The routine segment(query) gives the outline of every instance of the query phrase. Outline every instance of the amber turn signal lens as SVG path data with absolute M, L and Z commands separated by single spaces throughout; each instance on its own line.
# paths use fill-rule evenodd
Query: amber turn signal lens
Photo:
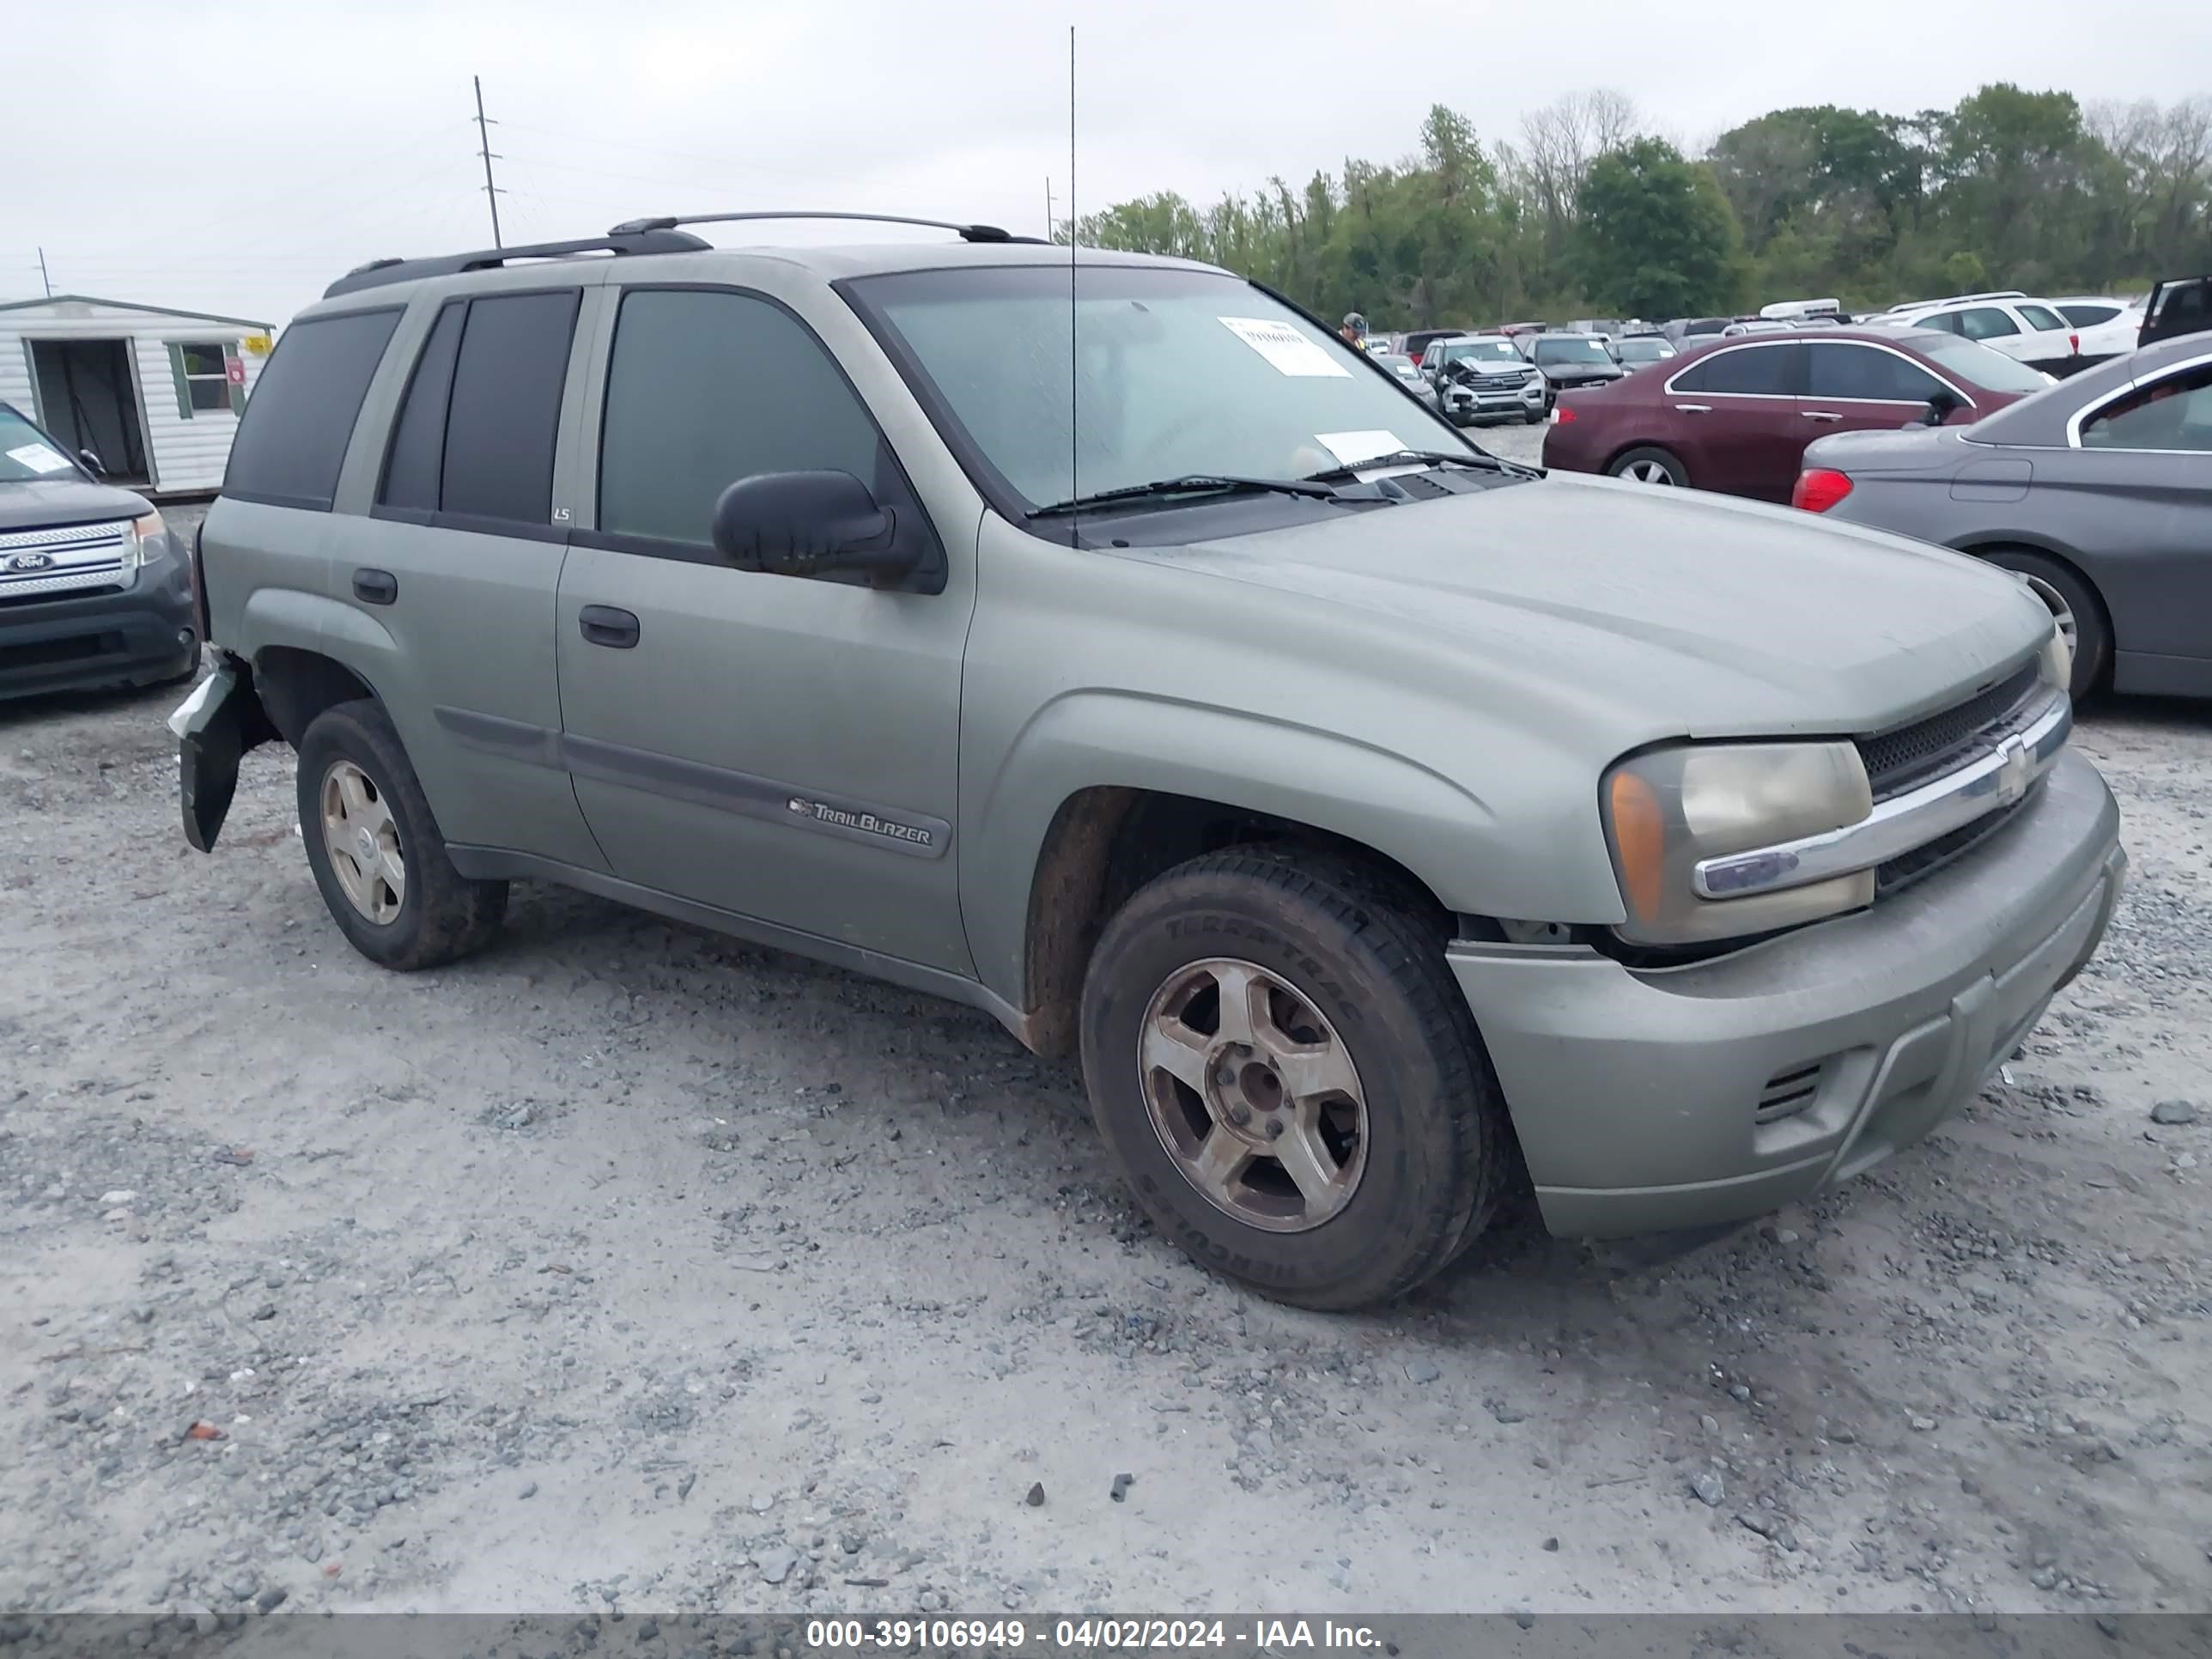
M 1639 918 L 1648 921 L 1657 916 L 1662 907 L 1666 832 L 1664 817 L 1657 795 L 1650 783 L 1630 771 L 1616 771 L 1610 781 L 1612 822 L 1625 894 Z

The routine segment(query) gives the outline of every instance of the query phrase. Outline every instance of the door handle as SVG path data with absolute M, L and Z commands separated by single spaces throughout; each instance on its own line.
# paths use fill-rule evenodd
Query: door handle
M 1707 413 L 1711 411 L 1711 406 L 1700 404 L 1678 404 L 1674 406 L 1678 412 Z
M 1826 422 L 1839 422 L 1843 417 L 1839 413 L 1823 410 L 1808 410 L 1801 411 L 1806 418 Z
M 352 589 L 356 597 L 366 603 L 381 605 L 392 604 L 397 599 L 398 588 L 396 575 L 387 571 L 369 568 L 360 568 L 352 574 Z
M 628 649 L 636 646 L 641 635 L 638 617 L 628 611 L 605 605 L 591 605 L 583 607 L 579 614 L 580 631 L 585 641 L 611 648 Z

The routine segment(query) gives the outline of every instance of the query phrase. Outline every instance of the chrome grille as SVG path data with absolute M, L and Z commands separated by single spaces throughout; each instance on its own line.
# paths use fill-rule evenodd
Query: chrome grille
M 2031 663 L 2002 681 L 1960 703 L 1931 716 L 1856 742 L 1876 802 L 1898 795 L 1954 769 L 1973 756 L 1993 747 L 1996 738 L 2024 723 L 2019 717 L 2037 696 L 2040 684 L 2037 665 Z
M 58 596 L 118 590 L 128 586 L 132 577 L 125 558 L 131 549 L 131 525 L 122 520 L 0 533 L 0 606 Z M 33 559 L 37 568 L 21 568 Z

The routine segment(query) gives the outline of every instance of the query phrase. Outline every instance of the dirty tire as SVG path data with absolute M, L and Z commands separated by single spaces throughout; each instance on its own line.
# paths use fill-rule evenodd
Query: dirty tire
M 1090 961 L 1082 1006 L 1082 1060 L 1097 1124 L 1143 1206 L 1164 1232 L 1201 1263 L 1280 1301 L 1319 1310 L 1347 1310 L 1386 1301 L 1413 1289 L 1459 1255 L 1487 1223 L 1520 1164 L 1506 1110 L 1476 1028 L 1443 959 L 1442 926 L 1424 915 L 1425 900 L 1385 876 L 1331 854 L 1231 849 L 1182 863 L 1141 888 L 1108 923 Z M 1279 980 L 1325 1015 L 1355 1065 L 1366 1104 L 1365 1167 L 1345 1206 L 1310 1231 L 1278 1233 L 1239 1220 L 1206 1199 L 1169 1153 L 1153 1117 L 1137 1051 L 1155 992 L 1190 965 L 1214 958 L 1239 958 Z
M 1616 457 L 1606 468 L 1607 475 L 1659 486 L 1688 487 L 1691 482 L 1683 463 L 1671 452 L 1654 445 L 1634 447 Z
M 2103 688 L 2112 667 L 2112 632 L 2101 597 L 2072 567 L 2060 561 L 2028 550 L 2007 548 L 1981 553 L 1988 562 L 2019 574 L 2036 578 L 2054 590 L 2066 608 L 2074 636 L 2074 663 L 2069 693 L 2075 702 L 2086 702 Z
M 301 828 L 313 875 L 333 918 L 360 954 L 388 969 L 410 971 L 443 965 L 481 950 L 498 929 L 506 911 L 507 883 L 465 879 L 453 868 L 424 794 L 390 719 L 378 702 L 363 699 L 333 706 L 313 720 L 299 744 L 296 786 Z M 362 915 L 346 895 L 331 863 L 322 826 L 321 785 L 327 770 L 342 760 L 365 772 L 393 818 L 406 864 L 406 881 L 396 915 L 381 925 Z
M 1548 405 L 1544 408 L 1523 412 L 1522 420 L 1524 425 L 1534 425 L 1543 423 L 1548 417 L 1550 412 Z

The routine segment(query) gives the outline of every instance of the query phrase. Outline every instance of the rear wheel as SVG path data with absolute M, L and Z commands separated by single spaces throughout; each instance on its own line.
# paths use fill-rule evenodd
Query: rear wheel
M 2073 665 L 2069 691 L 2075 702 L 2087 701 L 2103 687 L 2112 667 L 2112 633 L 2101 599 L 2087 582 L 2063 562 L 2027 550 L 2002 549 L 1981 554 L 1988 562 L 2021 574 L 2051 611 L 2061 633 L 2069 641 Z
M 1671 452 L 1656 447 L 1638 447 L 1619 455 L 1607 468 L 1607 475 L 1658 486 L 1687 487 L 1690 482 L 1684 465 Z
M 1084 993 L 1082 1047 L 1086 1084 L 1098 1126 L 1146 1212 L 1194 1258 L 1278 1299 L 1321 1310 L 1355 1308 L 1401 1295 L 1451 1261 L 1491 1217 L 1515 1161 L 1510 1124 L 1470 1015 L 1444 963 L 1438 934 L 1413 901 L 1364 870 L 1329 855 L 1285 858 L 1234 849 L 1191 860 L 1143 887 L 1108 924 L 1091 961 Z
M 313 872 L 329 910 L 357 951 L 380 965 L 402 972 L 441 965 L 478 951 L 496 931 L 507 908 L 507 884 L 465 879 L 453 866 L 423 793 L 388 716 L 379 703 L 364 700 L 337 705 L 314 718 L 298 744 L 297 791 L 300 821 Z

